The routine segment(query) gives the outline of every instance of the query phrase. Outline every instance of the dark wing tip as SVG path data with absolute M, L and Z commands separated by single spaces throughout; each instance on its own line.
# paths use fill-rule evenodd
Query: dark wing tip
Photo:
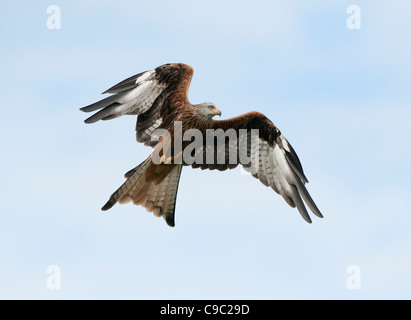
M 168 226 L 173 227 L 175 227 L 174 214 L 170 214 L 172 215 L 165 215 L 165 219 Z
M 87 118 L 88 119 L 84 120 L 84 123 L 88 124 L 92 124 L 93 123 L 97 121 L 95 121 L 92 119 L 90 119 L 93 117 L 89 117 L 91 118 Z
M 106 211 L 113 207 L 116 202 L 115 200 L 114 202 L 114 200 L 110 198 L 107 202 L 101 209 L 102 211 Z
M 298 208 L 298 209 L 300 213 L 300 214 L 305 221 L 310 224 L 312 223 L 312 221 L 307 211 L 305 210 L 300 210 L 300 208 Z M 302 211 L 304 212 L 301 212 Z
M 314 211 L 314 213 L 315 215 L 320 218 L 324 218 L 324 217 L 320 211 L 319 212 L 318 207 L 316 211 Z

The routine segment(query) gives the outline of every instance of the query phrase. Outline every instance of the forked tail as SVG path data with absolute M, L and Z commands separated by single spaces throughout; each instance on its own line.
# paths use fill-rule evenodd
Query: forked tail
M 149 166 L 157 166 L 152 163 L 150 155 L 146 160 L 136 167 L 125 174 L 126 181 L 113 193 L 108 201 L 102 208 L 103 212 L 109 209 L 116 203 L 125 203 L 131 201 L 135 204 L 145 207 L 148 211 L 152 212 L 157 216 L 163 216 L 169 226 L 175 226 L 174 218 L 176 199 L 181 172 L 183 165 L 167 165 L 163 164 L 159 166 L 168 166 L 167 171 L 171 171 L 160 181 L 152 176 L 153 169 Z

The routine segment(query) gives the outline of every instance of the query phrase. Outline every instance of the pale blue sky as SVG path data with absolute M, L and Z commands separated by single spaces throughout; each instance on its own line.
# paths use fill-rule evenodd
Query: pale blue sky
M 406 299 L 411 298 L 411 214 L 409 206 L 411 169 L 410 137 L 411 99 L 411 6 L 408 1 L 322 1 L 86 1 L 3 1 L 0 9 L 1 69 L 1 142 L 0 293 L 2 299 Z M 131 116 L 92 125 L 83 124 L 86 115 L 77 109 L 101 98 L 100 92 L 129 76 L 169 62 L 183 62 L 191 65 L 195 71 L 189 95 L 191 102 L 212 101 L 222 109 L 224 119 L 253 109 L 265 113 L 280 129 L 297 151 L 310 182 L 307 187 L 325 217 L 308 224 L 276 194 L 253 178 L 242 175 L 239 169 L 228 172 L 204 172 L 184 167 L 177 200 L 175 229 L 142 208 L 130 205 L 117 205 L 106 214 L 99 210 L 110 195 L 123 181 L 123 174 L 146 158 L 151 149 L 135 143 L 135 118 Z M 346 7 L 355 3 L 361 8 L 361 30 L 348 30 Z M 47 7 L 53 4 L 61 7 L 61 30 L 47 29 Z M 46 285 L 49 265 L 58 265 L 61 271 L 61 290 L 49 290 Z M 361 289 L 347 289 L 347 267 L 357 265 L 361 272 Z

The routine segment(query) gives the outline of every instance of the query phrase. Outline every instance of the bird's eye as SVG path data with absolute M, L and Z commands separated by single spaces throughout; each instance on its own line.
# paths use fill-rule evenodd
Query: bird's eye
M 214 106 L 210 105 L 208 107 L 210 110 L 214 108 Z

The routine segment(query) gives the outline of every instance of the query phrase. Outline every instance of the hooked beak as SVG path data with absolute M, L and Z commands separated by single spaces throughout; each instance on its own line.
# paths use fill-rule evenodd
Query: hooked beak
M 213 113 L 216 115 L 221 116 L 222 113 L 221 113 L 220 109 L 217 109 L 213 110 Z

